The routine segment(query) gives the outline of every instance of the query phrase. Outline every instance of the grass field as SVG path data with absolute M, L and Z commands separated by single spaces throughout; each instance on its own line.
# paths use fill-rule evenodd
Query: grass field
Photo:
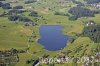
M 95 43 L 87 37 L 78 37 L 72 44 L 68 42 L 67 46 L 62 50 L 56 51 L 48 51 L 44 49 L 42 45 L 38 44 L 38 39 L 41 37 L 39 33 L 39 27 L 42 25 L 59 25 L 64 26 L 64 29 L 62 30 L 64 34 L 70 36 L 74 36 L 76 32 L 77 33 L 79 34 L 83 32 L 82 31 L 85 25 L 84 26 L 83 20 L 84 22 L 86 21 L 93 20 L 98 24 L 100 24 L 100 14 L 95 15 L 95 17 L 79 18 L 78 20 L 74 21 L 70 21 L 67 16 L 54 15 L 55 10 L 56 11 L 62 12 L 64 13 L 69 11 L 64 8 L 64 7 L 69 6 L 68 9 L 75 6 L 77 6 L 72 3 L 68 3 L 60 4 L 59 6 L 59 2 L 57 5 L 57 0 L 42 0 L 37 3 L 32 4 L 28 5 L 25 5 L 23 2 L 25 1 L 20 0 L 19 3 L 13 4 L 10 5 L 14 6 L 20 4 L 24 6 L 25 6 L 26 9 L 38 11 L 37 12 L 45 19 L 39 18 L 39 21 L 36 23 L 39 25 L 35 26 L 31 26 L 25 27 L 23 23 L 18 21 L 14 22 L 13 21 L 9 21 L 7 17 L 0 17 L 0 50 L 5 50 L 13 48 L 15 48 L 19 50 L 21 49 L 25 50 L 25 49 L 29 48 L 28 52 L 26 53 L 24 53 L 18 54 L 20 59 L 20 63 L 19 61 L 15 66 L 31 66 L 31 64 L 26 64 L 26 61 L 32 59 L 37 59 L 37 58 L 42 56 L 46 54 L 46 55 L 50 55 L 50 57 L 52 57 L 56 56 L 62 52 L 65 52 L 69 50 L 73 51 L 69 54 L 68 55 L 72 57 L 72 56 L 76 57 L 84 55 L 82 54 L 94 55 L 94 53 L 92 53 L 91 49 L 96 48 L 96 46 L 100 44 L 100 43 Z M 67 64 L 61 64 L 63 65 L 58 64 L 54 66 L 72 66 L 72 62 L 71 64 L 69 63 L 70 64 L 65 63 Z M 26 16 L 33 20 L 36 18 L 34 17 L 32 17 L 28 16 L 29 12 L 24 12 L 26 13 L 22 13 Z M 78 46 L 82 46 L 82 49 L 80 51 L 76 52 L 75 51 L 77 47 L 80 47 Z M 28 41 L 30 37 L 34 42 L 30 43 Z M 5 11 L 1 8 L 0 9 L 0 14 Z M 36 36 L 35 38 L 31 38 L 31 36 Z M 29 9 L 29 7 L 32 7 L 32 9 Z M 80 66 L 81 66 L 81 64 L 77 65 Z M 44 65 L 42 66 L 46 66 L 48 65 Z M 51 10 L 48 9 L 50 8 Z M 36 52 L 35 54 L 33 53 Z M 6 0 L 8 1 L 10 0 Z M 84 52 L 85 50 L 85 54 Z M 82 1 L 83 3 L 83 0 Z

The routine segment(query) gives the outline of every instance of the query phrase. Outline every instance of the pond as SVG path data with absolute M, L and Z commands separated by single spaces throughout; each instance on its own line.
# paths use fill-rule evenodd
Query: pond
M 62 49 L 66 46 L 67 42 L 69 39 L 69 37 L 65 35 L 63 35 L 63 30 L 62 32 L 63 26 L 54 26 L 48 25 L 50 26 L 41 26 L 40 29 L 39 28 L 41 38 L 38 40 L 38 43 L 43 45 L 44 47 L 44 49 L 51 51 L 61 50 Z

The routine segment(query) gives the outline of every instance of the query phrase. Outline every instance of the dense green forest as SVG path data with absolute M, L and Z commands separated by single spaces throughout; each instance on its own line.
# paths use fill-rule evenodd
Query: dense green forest
M 77 18 L 84 17 L 94 17 L 96 13 L 97 15 L 99 12 L 100 11 L 95 11 L 85 8 L 81 7 L 77 6 L 79 7 L 74 7 L 69 10 L 69 14 L 70 13 L 73 15 L 68 18 L 71 20 L 77 20 Z
M 100 42 L 100 25 L 93 25 L 91 26 L 85 27 L 82 34 L 83 36 L 87 36 L 88 37 L 95 42 L 98 42 L 96 43 Z

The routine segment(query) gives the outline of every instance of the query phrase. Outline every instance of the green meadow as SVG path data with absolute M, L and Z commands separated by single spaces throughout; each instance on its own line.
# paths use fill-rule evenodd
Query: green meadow
M 73 7 L 76 6 L 74 3 L 64 3 L 60 4 L 59 5 L 58 0 L 41 0 L 35 3 L 28 4 L 24 4 L 24 1 L 27 1 L 25 0 L 18 0 L 18 3 L 11 3 L 12 6 L 20 5 L 24 6 L 25 11 L 26 10 L 37 11 L 39 15 L 40 15 L 44 18 L 36 17 L 32 17 L 28 15 L 31 12 L 24 12 L 23 15 L 24 15 L 32 20 L 36 19 L 37 18 L 39 19 L 38 22 L 35 23 L 38 25 L 34 26 L 25 26 L 23 22 L 16 20 L 18 21 L 9 21 L 7 17 L 9 15 L 2 17 L 0 17 L 0 50 L 11 50 L 9 49 L 14 48 L 18 50 L 24 50 L 28 52 L 24 53 L 19 53 L 18 55 L 20 61 L 14 65 L 17 66 L 32 66 L 32 62 L 31 64 L 27 64 L 26 61 L 29 60 L 34 59 L 34 60 L 38 58 L 43 56 L 44 55 L 49 55 L 50 58 L 52 58 L 58 55 L 58 54 L 62 54 L 62 52 L 65 52 L 66 56 L 68 51 L 70 51 L 72 52 L 68 54 L 68 56 L 73 57 L 81 57 L 87 54 L 88 55 L 93 55 L 96 53 L 92 52 L 92 49 L 95 49 L 98 45 L 100 48 L 100 43 L 95 43 L 88 37 L 77 37 L 73 43 L 68 42 L 66 47 L 64 49 L 56 51 L 51 51 L 45 50 L 43 46 L 42 45 L 38 43 L 38 39 L 41 37 L 39 31 L 40 26 L 45 25 L 59 25 L 64 26 L 63 30 L 62 30 L 64 35 L 72 36 L 72 37 L 76 35 L 77 34 L 81 34 L 83 30 L 83 28 L 87 25 L 82 22 L 85 22 L 91 20 L 93 20 L 95 23 L 100 24 L 100 14 L 96 14 L 95 17 L 86 17 L 78 18 L 77 20 L 73 21 L 69 20 L 69 18 L 68 16 L 54 15 L 55 12 L 58 11 L 62 13 L 68 13 L 68 10 Z M 55 64 L 55 66 L 73 66 L 73 63 L 66 63 L 64 64 Z M 4 11 L 6 12 L 7 10 L 2 9 L 0 6 L 0 13 L 1 15 Z M 48 66 L 50 65 L 40 64 L 43 66 Z M 82 66 L 82 64 L 81 63 L 76 66 Z M 34 42 L 30 42 L 28 41 L 29 39 L 33 41 Z M 10 0 L 6 0 L 6 2 L 12 1 Z M 81 46 L 82 46 L 80 50 L 80 48 L 77 48 Z M 81 0 L 81 2 L 85 2 L 82 0 Z M 67 7 L 67 9 L 64 8 Z M 27 49 L 28 47 L 28 51 Z

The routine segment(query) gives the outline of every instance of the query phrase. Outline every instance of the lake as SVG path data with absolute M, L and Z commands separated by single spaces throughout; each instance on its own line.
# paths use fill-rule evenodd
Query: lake
M 51 26 L 41 26 L 40 29 L 39 28 L 41 38 L 38 40 L 38 43 L 43 45 L 44 47 L 44 49 L 51 51 L 61 50 L 62 49 L 67 45 L 67 41 L 69 40 L 69 37 L 65 35 L 63 35 L 63 30 L 62 32 L 63 26 L 53 26 L 49 25 Z

